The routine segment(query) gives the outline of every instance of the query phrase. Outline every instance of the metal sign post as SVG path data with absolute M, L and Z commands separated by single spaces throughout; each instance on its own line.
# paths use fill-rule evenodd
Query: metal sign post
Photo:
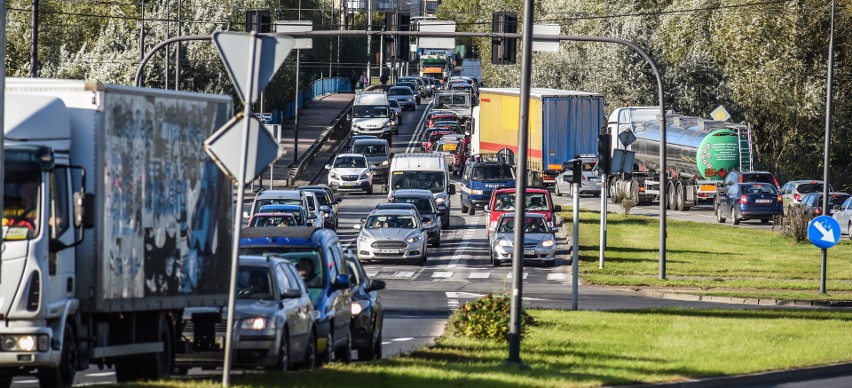
M 829 172 L 830 156 L 830 139 L 832 127 L 832 123 L 831 118 L 833 110 L 833 88 L 832 88 L 834 64 L 834 42 L 833 44 L 834 27 L 835 1 L 832 0 L 831 5 L 830 32 L 828 62 L 827 90 L 826 105 L 826 118 L 824 144 L 824 168 L 822 208 L 826 214 L 828 213 L 830 178 Z M 827 249 L 823 248 L 821 256 L 821 276 L 820 293 L 826 293 L 825 284 L 827 261 Z
M 572 246 L 572 310 L 578 310 L 578 291 L 579 253 L 579 208 L 580 204 L 579 199 L 580 187 L 580 183 L 573 183 L 573 207 L 572 211 L 573 215 Z

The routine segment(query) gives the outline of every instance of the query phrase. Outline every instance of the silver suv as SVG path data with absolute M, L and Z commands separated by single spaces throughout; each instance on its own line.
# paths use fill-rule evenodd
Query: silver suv
M 359 224 L 353 226 L 360 231 L 357 241 L 357 255 L 359 260 L 375 260 L 384 259 L 411 260 L 420 265 L 425 265 L 427 258 L 427 233 L 423 228 L 422 221 L 418 218 L 416 210 L 373 210 L 366 219 L 363 225 Z

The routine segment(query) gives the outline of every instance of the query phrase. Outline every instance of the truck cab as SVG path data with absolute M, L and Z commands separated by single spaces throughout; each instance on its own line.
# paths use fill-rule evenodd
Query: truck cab
M 460 195 L 461 211 L 474 216 L 476 207 L 484 207 L 488 202 L 493 191 L 498 188 L 515 186 L 515 176 L 513 166 L 508 159 L 499 154 L 476 154 L 470 156 L 463 170 L 461 181 L 462 186 Z

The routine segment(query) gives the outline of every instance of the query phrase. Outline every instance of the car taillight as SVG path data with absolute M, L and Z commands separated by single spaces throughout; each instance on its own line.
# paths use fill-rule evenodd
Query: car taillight
M 793 199 L 797 202 L 801 202 L 801 198 L 803 198 L 798 193 L 794 193 L 793 195 Z
M 820 208 L 816 208 L 815 210 L 815 214 L 817 215 L 821 215 L 822 213 L 822 209 Z
M 777 203 L 782 203 L 783 201 L 783 197 L 780 195 L 778 195 L 777 198 Z
M 742 195 L 739 200 L 740 204 L 748 205 L 748 197 L 744 195 Z

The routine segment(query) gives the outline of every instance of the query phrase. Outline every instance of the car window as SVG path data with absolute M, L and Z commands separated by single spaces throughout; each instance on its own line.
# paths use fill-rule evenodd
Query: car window
M 823 191 L 824 187 L 822 183 L 809 183 L 805 184 L 800 184 L 796 189 L 797 193 L 803 194 Z
M 527 218 L 524 224 L 525 232 L 530 233 L 548 233 L 547 226 L 544 219 L 536 217 L 537 218 Z
M 414 205 L 421 214 L 434 214 L 437 212 L 430 198 L 408 197 L 399 197 L 395 200 L 400 203 L 409 203 Z
M 255 216 L 252 220 L 249 225 L 253 227 L 282 227 L 295 226 L 297 225 L 295 217 L 290 214 L 282 214 L 284 215 L 264 216 Z
M 515 193 L 501 193 L 497 196 L 493 210 L 502 211 L 510 211 L 515 210 Z
M 851 196 L 848 195 L 838 194 L 835 195 L 831 195 L 831 196 L 829 200 L 829 205 L 830 207 L 842 203 Z
M 332 263 L 332 265 L 329 265 L 329 275 L 331 280 L 336 279 L 338 274 L 347 272 L 343 266 L 342 259 L 342 255 L 339 244 L 340 243 L 330 244 L 328 249 Z
M 304 273 L 303 279 L 307 287 L 312 301 L 316 302 L 326 285 L 325 272 L 321 270 L 324 263 L 321 250 L 303 247 L 281 246 L 241 246 L 239 249 L 241 255 L 256 255 L 287 259 L 296 266 L 300 273 Z
M 362 275 L 358 269 L 357 264 L 350 260 L 347 260 L 347 267 L 349 270 L 351 277 L 350 281 L 352 285 L 361 285 L 364 281 Z
M 374 155 L 387 155 L 387 148 L 385 145 L 377 144 L 355 144 L 352 149 L 352 153 L 356 153 L 361 154 L 373 156 Z
M 528 193 L 525 195 L 526 209 L 531 210 L 549 210 L 546 197 L 544 193 Z
M 276 265 L 276 277 L 278 288 L 279 295 L 284 293 L 286 290 L 290 289 L 299 288 L 292 283 L 290 278 L 288 278 L 283 264 Z
M 364 168 L 367 166 L 366 159 L 362 157 L 339 157 L 335 159 L 333 166 L 335 168 Z
M 288 286 L 292 289 L 298 289 L 303 292 L 307 291 L 304 287 L 304 281 L 299 281 L 300 275 L 293 270 L 296 269 L 292 266 L 283 266 L 284 272 L 288 280 Z
M 367 229 L 393 228 L 410 229 L 416 229 L 416 222 L 413 217 L 404 215 L 373 215 L 368 218 L 366 224 Z
M 742 183 L 757 182 L 772 184 L 774 185 L 774 180 L 772 176 L 768 174 L 743 174 L 741 180 Z
M 473 168 L 473 180 L 482 180 L 486 181 L 491 180 L 505 180 L 514 178 L 512 168 L 506 165 L 499 165 L 495 166 L 478 166 Z
M 271 284 L 272 284 L 270 271 L 267 267 L 253 266 L 241 266 L 238 271 L 237 280 L 237 287 L 238 291 L 237 296 L 240 299 L 273 299 Z

